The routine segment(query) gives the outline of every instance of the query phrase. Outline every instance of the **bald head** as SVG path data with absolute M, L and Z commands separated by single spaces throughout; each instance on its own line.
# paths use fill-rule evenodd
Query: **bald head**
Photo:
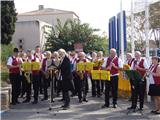
M 80 60 L 81 59 L 84 59 L 85 57 L 85 53 L 83 52 L 79 52 L 78 56 Z
M 141 52 L 140 51 L 136 51 L 135 53 L 135 57 L 137 60 L 141 58 Z
M 116 56 L 116 49 L 112 48 L 111 50 L 110 48 L 110 57 L 113 58 Z

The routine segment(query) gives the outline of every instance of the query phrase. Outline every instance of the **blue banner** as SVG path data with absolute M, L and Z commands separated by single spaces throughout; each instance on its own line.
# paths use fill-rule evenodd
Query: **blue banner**
M 116 37 L 116 18 L 114 15 L 111 19 L 110 17 L 109 24 L 109 49 L 114 48 L 116 49 L 117 45 L 117 44 L 116 40 L 117 42 Z

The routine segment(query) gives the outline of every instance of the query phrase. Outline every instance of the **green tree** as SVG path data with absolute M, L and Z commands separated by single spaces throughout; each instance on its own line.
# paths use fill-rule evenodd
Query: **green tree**
M 150 19 L 149 17 L 150 23 L 150 27 L 152 30 L 152 34 L 154 37 L 155 43 L 156 41 L 157 48 L 159 48 L 160 46 L 160 1 L 158 1 L 150 5 Z
M 55 30 L 54 28 L 48 38 L 46 45 L 46 49 L 49 50 L 54 51 L 60 49 L 58 48 L 62 48 L 68 51 L 73 50 L 74 50 L 74 44 L 77 43 L 82 43 L 84 48 L 85 53 L 86 52 L 89 52 L 95 50 L 101 50 L 106 53 L 107 47 L 107 39 L 98 35 L 94 34 L 96 32 L 100 30 L 98 29 L 94 29 L 89 26 L 89 24 L 85 23 L 82 24 L 79 20 L 69 20 L 64 23 L 63 27 L 60 20 L 57 20 L 57 24 L 55 28 Z
M 134 14 L 134 19 L 133 23 L 134 27 L 134 32 L 133 36 L 135 41 L 135 48 L 136 50 L 145 51 L 146 46 L 145 39 L 145 11 L 141 11 L 139 12 Z M 160 6 L 160 1 L 157 2 L 152 3 L 154 4 L 150 4 L 149 8 L 150 12 L 149 10 L 149 16 L 150 14 L 149 19 L 150 29 L 148 35 L 149 33 L 149 39 L 150 41 L 153 37 L 156 43 L 158 49 L 159 46 L 160 48 L 160 8 L 159 10 Z M 131 41 L 131 34 L 132 36 L 131 29 L 131 16 L 127 16 L 127 39 Z
M 16 17 L 17 15 L 14 3 L 14 1 L 1 1 L 1 43 L 4 44 L 8 44 L 10 43 L 12 39 L 12 35 L 14 34 L 15 30 L 15 23 L 17 19 Z

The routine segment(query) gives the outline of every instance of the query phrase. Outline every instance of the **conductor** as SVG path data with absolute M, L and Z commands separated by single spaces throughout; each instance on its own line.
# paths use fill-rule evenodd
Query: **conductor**
M 58 52 L 61 58 L 61 60 L 60 64 L 58 68 L 60 71 L 60 76 L 59 80 L 62 80 L 62 90 L 64 97 L 64 105 L 62 105 L 63 109 L 64 110 L 65 110 L 69 109 L 70 105 L 70 103 L 69 90 L 72 90 L 72 81 L 71 83 L 72 76 L 70 62 L 69 58 L 68 58 L 65 50 L 63 49 L 59 49 Z

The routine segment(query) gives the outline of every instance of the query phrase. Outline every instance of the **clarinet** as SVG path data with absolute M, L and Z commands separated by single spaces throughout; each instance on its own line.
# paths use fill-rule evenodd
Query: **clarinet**
M 150 73 L 149 72 L 152 72 L 154 67 L 153 63 L 149 69 L 148 69 L 148 73 L 146 70 L 145 74 L 142 79 L 146 78 L 144 77 L 149 77 Z

